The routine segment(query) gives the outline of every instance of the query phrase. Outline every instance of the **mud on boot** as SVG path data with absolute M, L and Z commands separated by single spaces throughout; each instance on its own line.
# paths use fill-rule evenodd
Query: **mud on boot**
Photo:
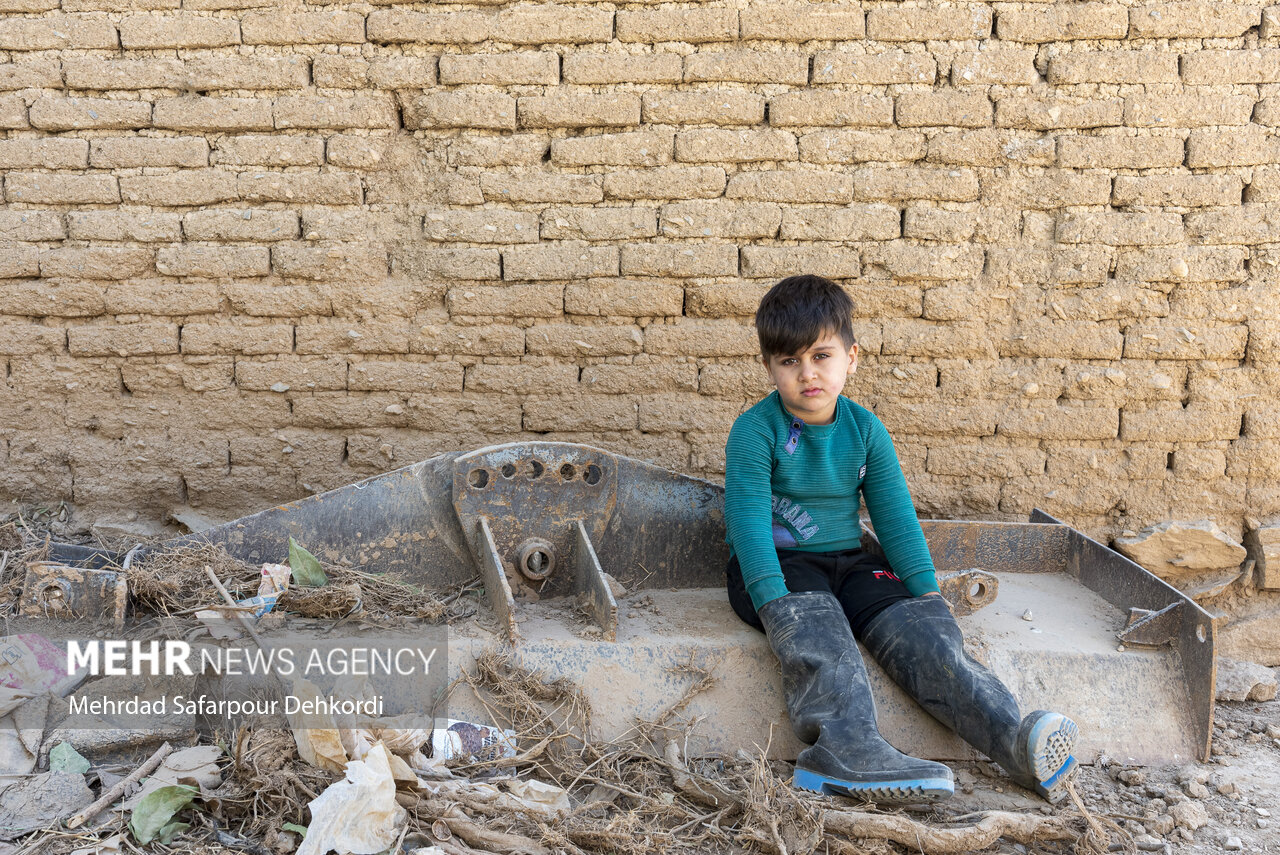
M 1027 715 L 1020 724 L 1016 744 L 1023 769 L 1006 769 L 1015 782 L 1036 792 L 1051 803 L 1057 803 L 1067 796 L 1067 783 L 1078 771 L 1078 763 L 1073 754 L 1079 730 L 1074 721 L 1059 713 L 1039 710 Z
M 787 710 L 798 739 L 810 745 L 797 756 L 794 786 L 819 793 L 846 795 L 885 804 L 931 802 L 953 795 L 953 773 L 945 765 L 904 755 L 882 738 L 876 726 L 874 703 L 866 669 L 839 601 L 828 592 L 799 592 L 772 600 L 757 610 L 771 645 L 780 662 Z

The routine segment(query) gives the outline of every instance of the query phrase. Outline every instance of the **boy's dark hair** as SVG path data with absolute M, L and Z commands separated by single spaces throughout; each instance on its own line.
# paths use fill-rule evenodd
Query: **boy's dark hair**
M 775 355 L 788 355 L 802 352 L 826 334 L 838 334 L 847 349 L 856 343 L 851 324 L 854 302 L 841 287 L 829 279 L 814 275 L 802 275 L 785 278 L 772 287 L 761 300 L 755 316 L 755 321 L 762 355 L 766 360 Z

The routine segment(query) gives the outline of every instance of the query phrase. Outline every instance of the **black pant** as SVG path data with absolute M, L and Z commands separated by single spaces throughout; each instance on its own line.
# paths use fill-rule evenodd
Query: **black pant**
M 855 637 L 861 640 L 864 627 L 877 615 L 891 604 L 912 596 L 884 559 L 858 548 L 834 552 L 811 552 L 778 548 L 777 552 L 788 592 L 826 591 L 833 594 L 841 604 Z M 730 558 L 726 570 L 728 599 L 736 614 L 745 622 L 763 632 L 763 627 L 745 587 L 737 555 Z

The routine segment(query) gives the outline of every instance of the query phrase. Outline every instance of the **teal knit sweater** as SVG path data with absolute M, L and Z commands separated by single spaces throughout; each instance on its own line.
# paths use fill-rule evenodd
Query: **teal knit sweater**
M 776 551 L 777 547 L 822 553 L 860 547 L 859 490 L 890 566 L 914 596 L 938 590 L 934 568 L 888 431 L 873 413 L 841 395 L 831 425 L 809 425 L 786 411 L 776 390 L 734 420 L 726 445 L 725 510 L 728 545 L 739 560 L 746 588 L 756 608 L 787 593 Z

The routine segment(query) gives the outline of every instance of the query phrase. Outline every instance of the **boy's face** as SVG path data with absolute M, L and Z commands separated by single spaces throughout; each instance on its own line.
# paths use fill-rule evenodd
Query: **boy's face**
M 784 355 L 776 354 L 766 359 L 762 358 L 771 380 L 777 388 L 782 401 L 787 410 L 808 424 L 828 424 L 833 421 L 838 398 L 842 392 L 849 374 L 856 370 L 858 349 L 857 345 L 846 348 L 838 334 L 830 333 L 820 338 L 801 353 Z

